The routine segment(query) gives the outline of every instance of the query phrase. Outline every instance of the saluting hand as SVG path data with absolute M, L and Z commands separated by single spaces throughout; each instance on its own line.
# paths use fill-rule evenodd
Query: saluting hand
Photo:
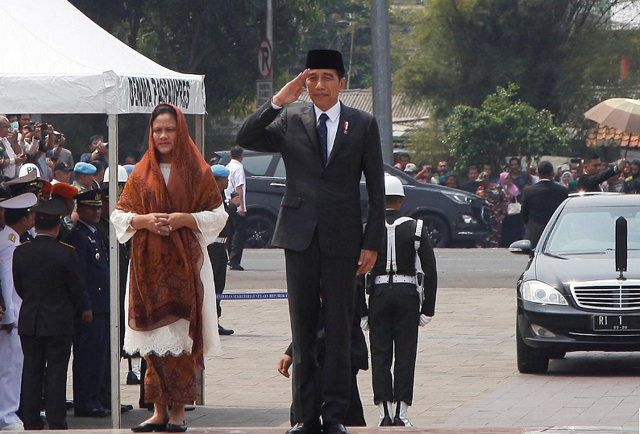
M 299 97 L 305 90 L 304 85 L 306 80 L 310 73 L 310 69 L 306 69 L 295 78 L 289 82 L 273 97 L 272 102 L 276 105 L 281 107 L 287 104 L 297 101 Z

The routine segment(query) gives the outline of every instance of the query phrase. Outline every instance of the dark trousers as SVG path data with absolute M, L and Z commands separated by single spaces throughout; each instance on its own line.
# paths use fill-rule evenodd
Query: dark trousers
M 211 243 L 207 248 L 209 256 L 213 269 L 215 289 L 216 294 L 222 294 L 224 291 L 226 282 L 227 266 L 228 259 L 225 244 L 219 243 Z M 216 300 L 218 318 L 220 317 L 222 312 L 220 300 Z
M 366 426 L 363 407 L 360 397 L 357 380 L 357 375 L 360 370 L 356 367 L 352 367 L 351 378 L 351 385 L 350 400 L 346 417 L 344 421 L 344 426 Z M 319 382 L 319 391 L 321 386 L 323 366 L 320 366 L 317 372 L 317 378 Z M 291 426 L 295 425 L 295 421 L 296 419 L 294 414 L 293 403 L 290 412 L 290 420 Z M 322 398 L 318 397 L 318 401 Z
M 72 336 L 54 336 L 50 337 L 20 336 L 24 357 L 24 363 L 22 375 L 21 401 L 22 419 L 27 430 L 38 430 L 43 428 L 40 412 L 42 403 L 42 392 L 45 372 L 46 370 L 46 416 L 49 429 L 67 429 L 66 414 L 66 394 L 67 370 L 71 352 Z
M 106 354 L 109 340 L 109 314 L 94 314 L 93 319 L 90 323 L 82 323 L 78 317 L 75 326 L 75 333 L 73 341 L 73 377 L 74 405 L 75 409 L 88 410 L 95 408 L 102 408 L 100 401 L 100 396 L 104 378 L 107 358 Z
M 307 422 L 318 418 L 320 409 L 324 423 L 344 423 L 349 406 L 351 389 L 351 329 L 353 319 L 355 280 L 358 258 L 340 257 L 329 256 L 320 250 L 317 233 L 309 247 L 301 252 L 285 250 L 288 297 L 292 331 L 293 367 L 293 400 L 296 422 Z M 321 295 L 326 337 L 326 347 L 325 364 L 322 376 L 322 390 L 318 394 L 316 342 Z
M 415 286 L 411 284 L 375 285 L 370 301 L 369 316 L 371 357 L 374 399 L 375 404 L 382 402 L 403 402 L 412 405 L 420 312 L 419 296 Z M 394 375 L 392 379 L 391 368 L 395 353 Z
M 240 265 L 242 257 L 244 245 L 246 238 L 246 216 L 241 216 L 237 211 L 237 206 L 230 204 L 228 210 L 229 217 L 231 221 L 231 235 L 227 241 L 227 248 L 229 251 L 229 263 L 231 264 Z

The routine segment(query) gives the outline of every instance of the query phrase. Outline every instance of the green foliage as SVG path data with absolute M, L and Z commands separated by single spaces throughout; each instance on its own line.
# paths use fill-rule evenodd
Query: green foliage
M 560 122 L 570 122 L 575 128 L 583 125 L 582 113 L 599 101 L 611 95 L 623 93 L 626 83 L 620 81 L 620 59 L 623 54 L 634 57 L 640 50 L 635 42 L 639 37 L 638 29 L 614 30 L 609 21 L 611 6 L 622 2 L 618 0 L 430 0 L 425 8 L 410 17 L 414 29 L 411 47 L 396 78 L 405 93 L 429 100 L 435 106 L 435 116 L 446 117 L 456 105 L 465 104 L 477 108 L 496 87 L 516 83 L 520 88 L 519 95 L 523 100 L 537 109 L 549 109 Z M 631 83 L 638 79 L 635 75 L 626 80 Z
M 489 161 L 496 168 L 503 167 L 506 157 L 523 155 L 528 152 L 534 155 L 558 155 L 567 150 L 568 141 L 565 128 L 554 125 L 553 116 L 548 110 L 537 110 L 527 103 L 515 98 L 518 87 L 511 83 L 506 89 L 498 87 L 496 92 L 488 96 L 479 108 L 462 105 L 455 107 L 452 114 L 446 122 L 444 143 L 449 149 L 451 156 L 455 159 L 457 168 L 465 168 L 471 165 L 479 165 Z

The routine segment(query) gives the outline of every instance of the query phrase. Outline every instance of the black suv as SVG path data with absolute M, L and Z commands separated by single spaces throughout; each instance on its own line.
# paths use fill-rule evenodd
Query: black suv
M 406 216 L 423 219 L 433 242 L 436 247 L 448 247 L 453 243 L 470 245 L 483 244 L 489 233 L 489 207 L 483 198 L 461 190 L 452 189 L 444 186 L 422 183 L 389 165 L 385 164 L 385 172 L 399 178 L 404 186 L 406 196 L 401 211 Z M 256 248 L 269 247 L 286 184 L 286 176 L 284 162 L 279 154 L 245 151 L 242 163 L 244 167 L 247 181 L 247 236 L 246 247 Z M 361 197 L 362 215 L 366 216 L 366 211 L 368 196 L 365 184 L 363 179 L 360 191 Z M 220 156 L 219 164 L 226 165 L 230 159 L 229 153 L 224 150 L 215 153 Z

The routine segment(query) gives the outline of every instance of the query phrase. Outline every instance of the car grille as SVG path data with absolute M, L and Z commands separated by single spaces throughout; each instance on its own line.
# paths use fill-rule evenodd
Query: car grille
M 640 310 L 640 280 L 629 280 L 625 281 L 611 280 L 595 281 L 574 283 L 570 284 L 570 289 L 575 301 L 579 307 L 591 309 L 604 310 L 624 311 L 629 310 Z

